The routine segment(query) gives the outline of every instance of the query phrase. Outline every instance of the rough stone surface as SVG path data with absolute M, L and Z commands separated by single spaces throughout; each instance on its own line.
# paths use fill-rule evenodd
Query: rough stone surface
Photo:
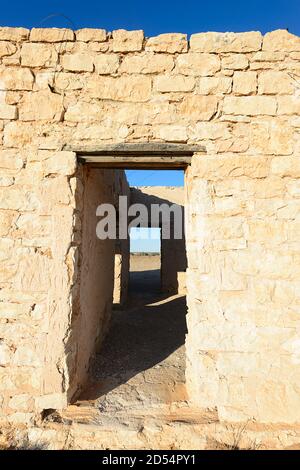
M 76 40 L 86 42 L 102 42 L 106 41 L 107 35 L 105 30 L 103 29 L 82 28 L 84 29 L 77 30 L 75 33 L 76 35 Z
M 145 49 L 149 51 L 171 53 L 179 53 L 186 52 L 188 48 L 187 38 L 187 34 L 175 33 L 164 33 L 166 34 L 161 34 L 157 36 L 149 38 L 146 43 Z
M 138 51 L 142 50 L 144 38 L 144 34 L 142 30 L 132 31 L 128 31 L 122 29 L 113 31 L 113 52 L 131 52 Z
M 57 42 L 74 41 L 74 33 L 71 29 L 47 28 L 33 28 L 30 33 L 30 41 L 35 42 L 46 42 L 53 43 Z
M 222 33 L 210 32 L 208 33 L 199 33 L 191 35 L 190 44 L 191 50 L 199 52 L 223 53 L 228 52 L 251 52 L 260 50 L 262 42 L 262 35 L 258 32 L 234 33 Z

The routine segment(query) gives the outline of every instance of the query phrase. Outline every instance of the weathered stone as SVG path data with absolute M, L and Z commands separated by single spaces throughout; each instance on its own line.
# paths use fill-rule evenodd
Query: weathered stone
M 15 106 L 3 104 L 0 104 L 0 119 L 9 120 L 13 120 L 17 119 L 17 107 Z
M 257 85 L 257 76 L 256 72 L 252 72 L 248 71 L 250 72 L 235 72 L 233 80 L 233 92 L 238 95 L 245 95 L 254 94 L 256 93 Z
M 169 125 L 167 126 L 160 126 L 157 133 L 156 131 L 155 133 L 158 138 L 164 140 L 168 142 L 186 142 L 187 140 L 187 128 L 183 126 L 173 125 Z
M 107 35 L 105 30 L 103 29 L 83 28 L 84 29 L 80 29 L 75 32 L 76 36 L 76 40 L 86 42 L 102 42 L 106 41 L 106 39 Z
M 19 119 L 22 121 L 33 121 L 37 120 L 60 121 L 62 117 L 63 113 L 63 100 L 62 96 L 50 92 L 50 91 L 41 91 L 29 93 L 25 96 L 20 105 L 19 110 Z
M 258 94 L 273 94 L 279 95 L 294 94 L 294 88 L 292 80 L 290 76 L 286 72 L 274 71 L 267 71 L 259 74 L 258 81 Z
M 21 51 L 21 65 L 31 67 L 40 67 L 45 66 L 49 67 L 57 65 L 58 59 L 58 55 L 53 45 L 49 44 L 41 44 L 23 43 Z
M 138 51 L 142 50 L 144 38 L 144 34 L 142 30 L 131 31 L 127 31 L 122 29 L 113 31 L 112 35 L 113 39 L 113 43 L 112 47 L 114 52 L 131 52 Z
M 12 355 L 12 351 L 6 343 L 1 338 L 0 343 L 0 366 L 7 366 L 11 361 Z
M 28 39 L 29 34 L 29 30 L 24 28 L 4 27 L 0 27 L 0 40 L 9 41 L 15 41 L 17 42 L 22 41 Z
M 146 53 L 138 56 L 125 56 L 122 62 L 120 69 L 120 73 L 138 73 L 147 74 L 169 72 L 173 69 L 174 65 L 174 59 L 170 55 L 166 55 L 150 53 Z
M 251 57 L 250 60 L 252 62 L 274 62 L 283 61 L 285 58 L 285 54 L 282 52 L 264 51 L 260 51 L 262 52 L 258 52 Z
M 92 97 L 104 99 L 109 99 L 117 101 L 126 101 L 139 102 L 148 101 L 151 94 L 151 79 L 147 77 L 140 77 L 137 75 L 125 76 L 116 78 L 108 77 L 94 77 L 89 80 L 87 84 L 87 88 L 89 93 Z
M 208 33 L 199 33 L 191 35 L 190 42 L 190 47 L 192 51 L 199 52 L 211 52 L 215 53 L 230 52 L 251 52 L 260 50 L 262 42 L 262 35 L 258 32 L 234 33 L 222 33 L 210 32 Z
M 6 90 L 32 90 L 33 87 L 34 77 L 32 73 L 29 69 L 25 69 L 8 67 L 0 74 L 0 88 Z
M 289 155 L 293 153 L 293 129 L 286 123 L 280 123 L 274 122 L 259 122 L 251 124 L 250 145 L 251 150 L 256 153 L 278 155 Z
M 155 77 L 153 86 L 155 90 L 163 93 L 172 92 L 187 92 L 193 90 L 195 83 L 195 79 L 191 77 L 186 77 L 182 75 L 160 75 L 162 76 Z
M 221 62 L 222 66 L 223 69 L 238 70 L 243 70 L 248 68 L 249 63 L 248 59 L 245 55 L 241 54 L 231 54 L 223 57 Z
M 176 53 L 186 52 L 188 44 L 187 41 L 187 35 L 179 33 L 164 33 L 166 34 L 161 34 L 157 36 L 153 37 L 147 39 L 145 49 L 149 51 L 157 52 Z
M 219 77 L 201 77 L 198 82 L 197 87 L 197 93 L 207 95 L 210 94 L 225 94 L 230 93 L 232 86 L 232 77 L 225 77 L 221 76 Z
M 102 104 L 94 103 L 79 102 L 72 106 L 69 106 L 65 114 L 64 119 L 65 121 L 78 122 L 88 122 L 99 121 L 104 111 Z
M 95 70 L 97 73 L 102 75 L 113 74 L 117 72 L 119 65 L 119 56 L 115 54 L 99 54 L 101 55 L 97 55 L 94 59 Z M 135 73 L 139 73 L 137 70 Z
M 65 408 L 67 403 L 66 404 L 66 399 L 64 395 L 62 394 L 47 394 L 49 395 L 44 395 L 35 399 L 35 403 L 38 410 L 49 409 L 61 410 Z
M 23 166 L 24 162 L 21 156 L 14 150 L 10 150 L 6 149 L 8 150 L 0 150 L 0 168 L 4 169 L 13 170 L 20 170 Z
M 33 28 L 30 32 L 30 41 L 35 42 L 47 42 L 52 43 L 59 42 L 74 41 L 74 33 L 71 29 L 57 28 Z
M 87 54 L 83 54 L 77 53 L 79 54 L 70 54 L 62 56 L 61 61 L 61 63 L 64 69 L 70 71 L 78 72 L 82 72 L 86 71 L 88 72 L 92 72 L 94 67 L 93 64 L 93 59 Z
M 198 122 L 195 126 L 191 133 L 191 138 L 198 140 L 210 139 L 213 140 L 222 139 L 220 138 L 226 139 L 230 137 L 231 135 L 229 131 L 229 127 L 227 123 L 217 122 Z
M 209 121 L 215 114 L 217 110 L 218 101 L 216 97 L 212 96 L 192 95 L 194 96 L 187 96 L 183 101 L 179 108 L 179 114 L 185 115 L 188 119 L 192 119 L 198 121 Z
M 16 51 L 17 49 L 15 45 L 9 42 L 5 41 L 0 41 L 0 58 L 13 55 Z
M 235 177 L 246 176 L 250 178 L 264 178 L 270 173 L 270 160 L 265 157 L 248 157 L 237 155 L 235 156 L 224 156 L 220 158 L 216 156 L 206 157 L 200 157 L 195 160 L 195 170 L 199 178 L 205 178 L 211 180 L 217 180 L 221 177 Z M 231 203 L 232 199 L 228 198 L 229 204 Z
M 280 96 L 277 98 L 278 106 L 278 114 L 287 115 L 299 115 L 300 113 L 300 97 L 296 96 Z
M 300 51 L 300 38 L 290 33 L 286 30 L 276 30 L 266 34 L 263 39 L 263 48 L 262 46 L 263 51 L 277 51 L 282 52 L 286 51 L 287 52 Z
M 189 53 L 187 54 L 183 54 L 178 56 L 176 62 L 176 67 L 175 71 L 180 74 L 186 75 L 199 76 L 213 76 L 216 72 L 220 70 L 220 59 L 213 54 L 207 54 Z
M 225 97 L 224 99 L 223 112 L 226 114 L 230 114 L 241 115 L 245 114 L 250 116 L 263 115 L 276 115 L 276 101 L 273 97 L 253 96 L 250 97 Z
M 288 177 L 286 176 L 295 177 L 300 177 L 300 158 L 298 157 L 275 157 L 272 161 L 271 169 L 273 173 L 282 177 Z
M 20 411 L 31 411 L 32 409 L 33 400 L 31 396 L 27 394 L 19 394 L 21 395 L 16 395 L 10 399 L 8 406 L 12 409 Z

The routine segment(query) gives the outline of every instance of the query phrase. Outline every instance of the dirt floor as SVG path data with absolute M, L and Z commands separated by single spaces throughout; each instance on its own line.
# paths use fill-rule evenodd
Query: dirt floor
M 157 410 L 186 401 L 185 380 L 185 350 L 184 346 L 186 330 L 185 318 L 186 310 L 185 296 L 169 296 L 160 292 L 160 256 L 149 256 L 131 255 L 129 298 L 125 309 L 113 311 L 111 327 L 100 352 L 92 365 L 91 382 L 76 404 L 81 407 L 92 406 L 98 410 L 96 422 L 101 423 L 125 411 L 133 414 L 141 412 L 145 409 L 153 408 Z

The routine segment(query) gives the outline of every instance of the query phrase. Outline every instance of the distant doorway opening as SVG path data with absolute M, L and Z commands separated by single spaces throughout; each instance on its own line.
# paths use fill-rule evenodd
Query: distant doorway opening
M 150 299 L 160 294 L 161 288 L 161 228 L 156 228 L 137 227 L 130 230 L 130 261 L 129 284 L 129 297 L 138 300 L 138 298 L 142 298 L 144 303 L 146 299 Z

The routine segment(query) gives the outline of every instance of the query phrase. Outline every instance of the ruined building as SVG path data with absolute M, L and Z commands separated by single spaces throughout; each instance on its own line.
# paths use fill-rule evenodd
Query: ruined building
M 0 260 L 0 386 L 1 422 L 33 426 L 45 410 L 65 410 L 76 398 L 84 386 L 88 372 L 90 360 L 109 328 L 115 273 L 121 285 L 114 292 L 121 302 L 122 266 L 126 275 L 126 243 L 95 238 L 96 208 L 100 203 L 115 203 L 117 195 L 130 193 L 122 168 L 183 168 L 185 172 L 184 203 L 187 271 L 175 279 L 164 278 L 167 286 L 182 288 L 187 293 L 186 384 L 189 408 L 195 410 L 214 410 L 218 424 L 254 422 L 262 426 L 276 425 L 266 439 L 280 434 L 299 441 L 300 431 L 300 198 L 300 38 L 284 30 L 270 32 L 263 36 L 258 32 L 193 34 L 188 42 L 186 34 L 165 34 L 145 39 L 143 32 L 118 30 L 109 35 L 102 29 L 32 29 L 0 27 Z M 140 198 L 138 191 L 131 190 L 131 198 Z M 177 273 L 186 271 L 178 266 Z

